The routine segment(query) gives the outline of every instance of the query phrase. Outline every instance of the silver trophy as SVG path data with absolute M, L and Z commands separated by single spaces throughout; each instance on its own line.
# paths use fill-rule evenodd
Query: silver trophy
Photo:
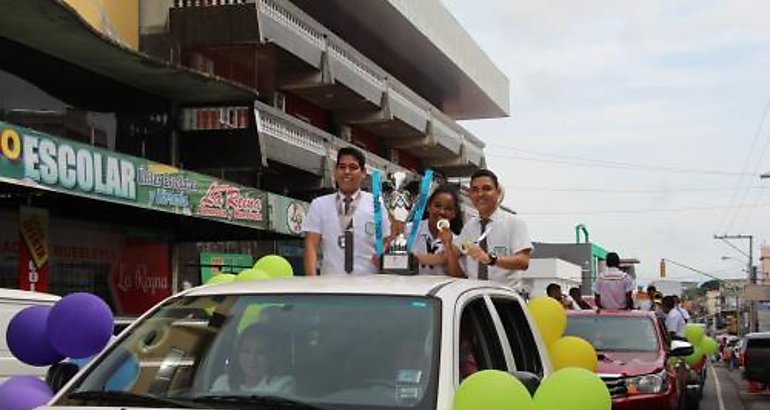
M 407 174 L 403 172 L 396 172 L 389 175 L 387 180 L 383 184 L 383 201 L 392 221 L 405 224 L 411 220 L 418 224 L 421 217 L 413 216 L 415 201 L 418 195 L 413 191 L 417 181 L 407 181 Z M 381 269 L 382 273 L 411 274 L 416 274 L 416 267 L 409 249 L 406 234 L 402 232 L 391 240 L 381 259 Z

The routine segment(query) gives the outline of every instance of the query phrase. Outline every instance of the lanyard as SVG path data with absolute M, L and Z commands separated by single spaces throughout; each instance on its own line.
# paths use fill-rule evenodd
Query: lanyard
M 342 233 L 351 228 L 354 214 L 361 196 L 361 191 L 359 190 L 354 196 L 351 201 L 347 213 L 345 213 L 344 205 L 343 196 L 338 192 L 336 196 L 337 210 L 338 218 L 340 226 L 340 232 Z
M 375 236 L 375 249 L 377 256 L 381 256 L 383 253 L 384 245 L 384 241 L 382 229 L 382 224 L 381 195 L 381 176 L 379 170 L 374 170 L 372 174 L 373 214 L 374 212 Z

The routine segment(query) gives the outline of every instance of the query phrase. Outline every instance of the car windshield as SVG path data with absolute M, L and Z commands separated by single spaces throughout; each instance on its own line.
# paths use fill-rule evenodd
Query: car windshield
M 55 403 L 61 405 L 124 405 L 156 403 L 160 400 L 172 399 L 168 403 L 186 403 L 191 407 L 228 408 L 249 406 L 259 408 L 263 398 L 288 400 L 292 407 L 329 408 L 426 409 L 435 407 L 437 378 L 440 302 L 436 299 L 421 297 L 339 295 L 224 295 L 220 296 L 176 298 L 168 302 L 126 334 Z
M 566 335 L 581 337 L 591 343 L 597 351 L 659 351 L 659 342 L 655 332 L 653 320 L 645 317 L 596 316 L 568 316 Z

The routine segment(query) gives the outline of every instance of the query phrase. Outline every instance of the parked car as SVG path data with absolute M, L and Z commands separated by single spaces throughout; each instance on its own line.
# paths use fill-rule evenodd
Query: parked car
M 0 339 L 0 383 L 13 376 L 25 375 L 44 376 L 48 367 L 41 367 L 31 366 L 23 363 L 14 357 L 10 351 L 7 344 L 5 334 L 6 328 L 11 319 L 20 311 L 28 307 L 37 305 L 52 306 L 61 298 L 58 296 L 46 293 L 0 288 L 0 321 L 3 327 Z
M 364 277 L 315 277 L 203 286 L 170 297 L 137 320 L 56 394 L 49 408 L 64 406 L 140 406 L 144 408 L 188 407 L 227 408 L 280 404 L 286 407 L 332 409 L 451 409 L 454 392 L 463 378 L 477 370 L 494 369 L 512 372 L 533 392 L 551 369 L 547 351 L 520 297 L 510 289 L 492 283 L 444 277 L 409 277 L 373 275 Z M 233 392 L 224 386 L 232 386 L 240 360 L 240 339 L 254 327 L 259 327 L 269 353 L 265 358 L 283 385 L 293 386 L 263 394 Z
M 745 349 L 743 355 L 744 375 L 747 380 L 756 382 L 770 386 L 770 332 L 748 333 L 745 338 Z
M 683 357 L 692 354 L 693 348 L 690 343 L 679 341 L 670 341 L 663 325 L 652 312 L 632 311 L 613 311 L 603 310 L 598 313 L 594 311 L 569 311 L 566 334 L 580 337 L 590 342 L 596 350 L 599 357 L 598 372 L 610 390 L 614 410 L 667 410 L 698 409 L 698 399 L 688 399 L 686 392 L 687 369 L 683 361 L 668 360 L 673 357 Z

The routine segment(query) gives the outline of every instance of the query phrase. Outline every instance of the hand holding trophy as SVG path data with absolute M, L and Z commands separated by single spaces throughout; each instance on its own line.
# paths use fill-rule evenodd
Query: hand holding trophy
M 381 273 L 390 273 L 406 275 L 415 275 L 417 271 L 411 251 L 419 229 L 419 222 L 424 212 L 432 180 L 432 171 L 427 170 L 420 184 L 419 193 L 410 191 L 411 182 L 405 172 L 397 172 L 390 174 L 388 180 L 384 183 L 380 183 L 380 175 L 378 170 L 373 175 L 373 191 L 374 197 L 377 250 L 381 256 L 380 265 Z M 404 225 L 408 222 L 413 222 L 408 238 L 403 231 L 391 238 L 386 251 L 383 242 L 381 228 L 376 225 L 381 218 L 380 201 L 379 196 L 382 195 L 385 207 L 393 221 Z

